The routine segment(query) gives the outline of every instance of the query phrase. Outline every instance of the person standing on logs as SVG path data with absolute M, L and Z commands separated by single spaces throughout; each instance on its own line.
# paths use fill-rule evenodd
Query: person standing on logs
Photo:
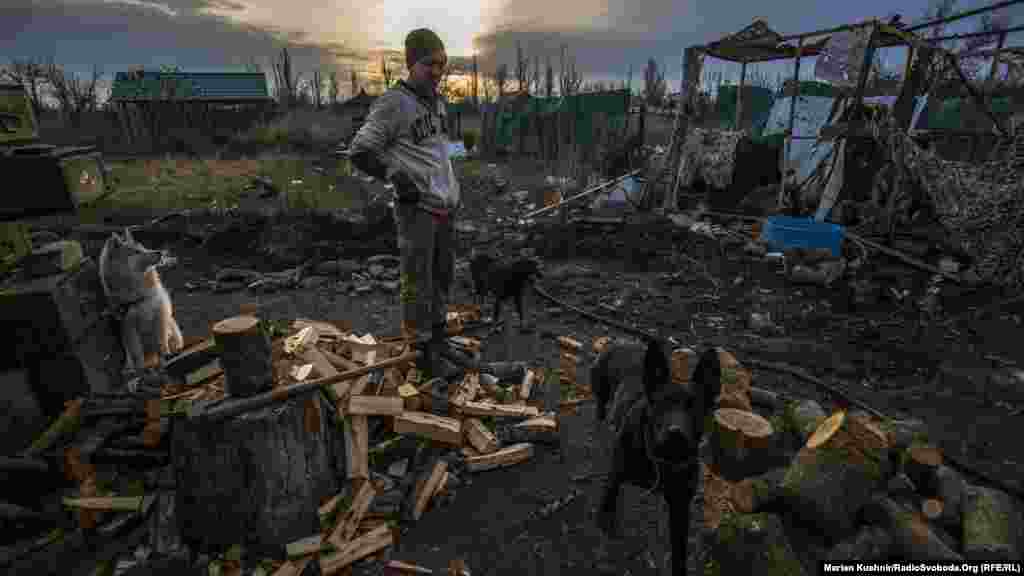
M 375 100 L 366 120 L 351 142 L 350 155 L 353 166 L 374 177 L 388 180 L 394 185 L 395 201 L 394 209 L 401 262 L 400 290 L 402 337 L 415 338 L 416 346 L 423 352 L 417 366 L 424 378 L 442 377 L 439 360 L 445 341 L 447 303 L 454 274 L 454 251 L 453 218 L 461 204 L 459 184 L 450 159 L 446 103 L 438 93 L 438 85 L 448 64 L 444 43 L 436 33 L 426 28 L 410 31 L 405 40 L 405 53 L 409 80 L 398 82 Z

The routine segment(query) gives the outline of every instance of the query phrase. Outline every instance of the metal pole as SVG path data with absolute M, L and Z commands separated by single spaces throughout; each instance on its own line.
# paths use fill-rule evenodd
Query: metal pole
M 738 87 L 736 100 L 735 123 L 736 130 L 742 129 L 741 125 L 742 117 L 742 110 L 743 100 L 742 96 L 745 83 L 746 70 L 748 62 L 744 61 L 741 66 L 741 73 Z
M 794 88 L 788 121 L 788 128 L 785 135 L 784 149 L 782 162 L 781 177 L 778 200 L 778 207 L 781 208 L 784 204 L 786 185 L 786 181 L 790 155 L 795 119 L 795 112 L 797 100 L 800 91 L 799 76 L 802 50 L 803 46 L 803 38 L 799 38 L 797 42 L 797 51 L 795 60 L 794 83 Z
M 688 85 L 687 74 L 687 49 L 684 49 L 681 59 L 681 69 L 680 98 L 677 107 L 675 120 L 673 124 L 673 132 L 670 138 L 670 145 L 666 161 L 672 173 L 670 186 L 663 200 L 663 205 L 667 212 L 676 212 L 678 208 L 678 165 L 681 155 L 677 153 L 685 142 L 685 128 L 682 124 L 688 120 L 684 116 L 687 106 L 692 100 L 692 94 L 693 86 Z

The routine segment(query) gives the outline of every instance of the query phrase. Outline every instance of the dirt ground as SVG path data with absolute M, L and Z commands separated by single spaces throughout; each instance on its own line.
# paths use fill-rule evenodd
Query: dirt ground
M 906 414 L 926 420 L 949 454 L 1019 490 L 1024 476 L 1024 452 L 1015 435 L 1024 429 L 1024 383 L 1005 383 L 990 376 L 997 368 L 1024 365 L 1020 308 L 1005 308 L 982 319 L 929 326 L 919 332 L 909 307 L 886 302 L 853 308 L 847 289 L 792 287 L 781 315 L 778 297 L 786 291 L 776 266 L 743 258 L 740 248 L 726 250 L 724 260 L 709 240 L 662 223 L 644 221 L 604 234 L 538 238 L 535 245 L 547 256 L 543 289 L 565 302 L 647 329 L 655 328 L 689 346 L 723 345 L 740 357 L 788 364 L 839 385 L 851 395 L 890 415 Z M 514 574 L 666 574 L 668 569 L 667 514 L 659 497 L 628 486 L 624 493 L 623 539 L 607 540 L 595 529 L 594 517 L 610 455 L 610 435 L 595 425 L 592 403 L 563 418 L 562 452 L 541 448 L 531 462 L 465 478 L 451 504 L 431 510 L 401 538 L 388 557 L 439 569 L 455 558 L 464 558 L 474 576 Z M 220 267 L 242 265 L 239 259 L 216 256 L 181 238 L 164 240 L 179 262 L 162 274 L 174 300 L 176 317 L 186 336 L 206 336 L 211 323 L 237 313 L 241 304 L 259 301 L 267 319 L 313 318 L 328 321 L 349 320 L 356 331 L 387 335 L 397 333 L 397 295 L 348 296 L 337 292 L 333 284 L 263 296 L 242 292 L 224 294 L 187 290 L 185 284 L 211 278 Z M 486 357 L 525 360 L 535 365 L 556 366 L 557 350 L 553 335 L 569 335 L 587 344 L 600 335 L 627 335 L 537 298 L 532 307 L 537 331 L 520 333 L 515 327 L 486 341 Z M 377 253 L 394 253 L 394 240 L 387 236 L 360 242 L 332 239 L 323 231 L 321 256 L 361 258 Z M 805 397 L 826 398 L 814 385 L 780 373 L 755 369 L 755 385 Z M 475 224 L 513 215 L 505 198 L 475 197 L 465 217 Z M 942 299 L 947 310 L 960 311 L 998 299 L 990 291 L 964 295 L 947 288 Z M 539 202 L 536 167 L 505 171 L 512 191 L 524 188 Z M 754 311 L 770 311 L 778 332 L 772 335 L 756 334 L 747 327 L 747 317 Z M 905 267 L 896 282 L 920 290 L 928 276 Z M 455 301 L 470 302 L 467 278 L 458 279 Z M 871 258 L 877 267 L 893 268 L 896 264 L 877 254 Z M 548 516 L 540 511 L 555 500 L 566 503 Z M 579 242 L 573 258 L 560 257 L 570 242 Z M 718 294 L 707 275 L 720 282 Z M 621 297 L 619 308 L 606 298 Z

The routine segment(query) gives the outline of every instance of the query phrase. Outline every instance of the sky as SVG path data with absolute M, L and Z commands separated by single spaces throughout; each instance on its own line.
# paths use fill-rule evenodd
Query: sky
M 491 71 L 498 62 L 514 63 L 516 42 L 521 42 L 528 57 L 552 58 L 557 71 L 561 44 L 566 44 L 586 80 L 623 80 L 632 65 L 634 88 L 640 88 L 644 63 L 652 57 L 666 69 L 670 90 L 679 90 L 681 52 L 686 46 L 705 43 L 743 28 L 759 16 L 782 35 L 811 31 L 875 17 L 888 17 L 897 5 L 904 21 L 918 21 L 932 0 L 866 0 L 850 1 L 776 0 L 768 4 L 741 0 L 301 0 L 0 0 L 0 66 L 12 58 L 52 59 L 71 70 L 84 74 L 97 65 L 105 75 L 140 65 L 150 68 L 173 64 L 193 71 L 238 69 L 250 63 L 267 68 L 281 46 L 289 46 L 294 68 L 309 76 L 313 69 L 336 70 L 345 78 L 353 67 L 363 77 L 378 73 L 380 50 L 401 50 L 406 32 L 417 27 L 431 27 L 444 39 L 450 56 L 470 56 L 477 50 L 482 71 Z M 749 66 L 748 75 L 791 73 L 791 62 Z M 738 77 L 739 64 L 710 61 L 705 68 Z M 904 50 L 893 48 L 883 55 L 888 66 L 901 67 Z M 1009 8 L 1013 25 L 1024 24 L 1024 4 Z M 958 0 L 958 11 L 989 3 L 994 0 Z M 1024 34 L 1012 34 L 1007 45 L 1024 45 Z M 968 20 L 950 32 L 974 25 Z M 814 67 L 805 64 L 803 74 L 810 74 Z

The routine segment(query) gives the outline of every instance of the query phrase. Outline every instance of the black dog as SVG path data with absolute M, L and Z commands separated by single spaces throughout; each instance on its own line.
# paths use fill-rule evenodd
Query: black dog
M 470 270 L 476 294 L 480 302 L 488 295 L 493 295 L 495 299 L 493 317 L 495 322 L 499 321 L 503 302 L 511 298 L 515 298 L 516 308 L 521 324 L 525 322 L 523 299 L 524 293 L 529 283 L 542 275 L 538 264 L 534 259 L 522 258 L 505 261 L 484 253 L 474 256 L 470 263 Z
M 709 349 L 701 356 L 688 388 L 672 382 L 669 360 L 662 343 L 656 339 L 649 339 L 646 347 L 630 345 L 611 345 L 597 360 L 591 371 L 591 382 L 597 401 L 598 419 L 613 425 L 616 435 L 612 465 L 598 514 L 598 527 L 609 536 L 619 535 L 619 515 L 618 498 L 623 484 L 661 490 L 669 507 L 673 575 L 680 576 L 686 574 L 686 554 L 690 502 L 696 489 L 698 475 L 695 469 L 697 447 L 702 436 L 705 417 L 711 410 L 720 392 L 721 368 L 717 350 Z

